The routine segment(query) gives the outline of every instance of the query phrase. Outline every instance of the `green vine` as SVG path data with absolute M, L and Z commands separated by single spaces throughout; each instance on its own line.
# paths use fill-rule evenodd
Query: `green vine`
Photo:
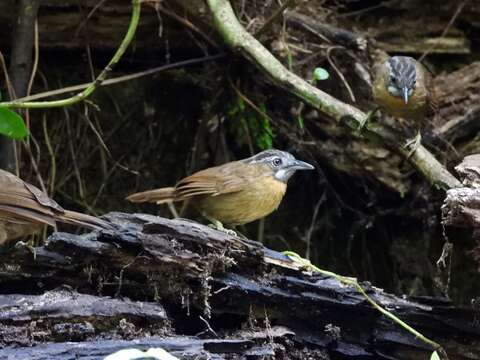
M 121 59 L 134 37 L 138 26 L 141 10 L 140 0 L 132 0 L 132 14 L 129 26 L 126 34 L 120 45 L 108 64 L 105 67 L 96 79 L 83 91 L 73 96 L 66 99 L 52 101 L 32 102 L 12 101 L 4 102 L 0 102 L 0 108 L 4 108 L 8 109 L 13 108 L 36 109 L 52 108 L 69 106 L 84 100 L 90 96 L 101 84 L 106 79 L 108 74 L 119 61 Z
M 449 358 L 441 345 L 426 337 L 415 329 L 393 314 L 385 309 L 374 301 L 366 292 L 358 282 L 356 279 L 354 279 L 339 275 L 333 272 L 321 269 L 313 264 L 308 260 L 301 257 L 293 251 L 286 251 L 282 253 L 300 266 L 300 267 L 310 271 L 316 272 L 326 276 L 335 278 L 342 283 L 353 287 L 376 309 L 384 315 L 396 323 L 419 339 L 433 348 L 432 358 L 438 357 L 438 353 L 442 354 L 445 359 Z

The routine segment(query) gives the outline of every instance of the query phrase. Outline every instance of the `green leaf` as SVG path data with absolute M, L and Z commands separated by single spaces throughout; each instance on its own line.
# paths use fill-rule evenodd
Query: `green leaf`
M 438 355 L 437 351 L 434 351 L 431 355 L 430 360 L 440 360 L 440 356 Z
M 18 139 L 25 138 L 28 134 L 28 130 L 21 116 L 14 112 L 4 107 L 0 107 L 0 134 L 3 134 L 11 138 Z
M 325 80 L 329 78 L 329 74 L 327 70 L 323 68 L 319 67 L 316 67 L 313 73 L 313 79 L 316 80 Z

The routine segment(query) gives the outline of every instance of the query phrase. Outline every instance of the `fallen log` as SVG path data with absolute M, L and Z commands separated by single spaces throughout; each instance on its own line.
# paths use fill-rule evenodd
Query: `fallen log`
M 129 341 L 121 340 L 101 340 L 93 342 L 63 343 L 45 343 L 34 347 L 14 348 L 6 348 L 0 349 L 0 355 L 2 359 L 17 360 L 33 359 L 38 360 L 46 360 L 99 359 L 123 349 L 130 348 L 146 349 L 151 348 L 161 348 L 167 351 L 172 355 L 177 356 L 182 359 L 205 359 L 218 360 L 225 359 L 225 355 L 221 353 L 216 352 L 221 348 L 224 354 L 237 353 L 245 354 L 245 356 L 259 356 L 255 358 L 273 355 L 273 351 L 267 347 L 255 347 L 251 341 L 245 340 L 219 340 L 215 339 L 205 340 L 189 337 L 180 337 L 150 338 L 141 338 Z
M 306 358 L 316 352 L 344 358 L 401 359 L 426 359 L 432 349 L 373 309 L 361 294 L 333 278 L 311 273 L 280 253 L 273 251 L 254 241 L 232 236 L 187 220 L 170 220 L 153 216 L 138 214 L 111 213 L 105 217 L 113 222 L 118 230 L 114 232 L 93 233 L 81 236 L 63 233 L 54 233 L 45 246 L 30 249 L 18 246 L 9 253 L 0 256 L 0 285 L 4 296 L 11 296 L 10 305 L 21 294 L 42 294 L 64 283 L 89 296 L 113 296 L 117 299 L 105 299 L 107 304 L 127 297 L 132 299 L 122 305 L 129 304 L 135 309 L 134 301 L 149 301 L 144 316 L 144 325 L 130 320 L 140 332 L 138 338 L 148 330 L 149 309 L 167 309 L 169 327 L 163 315 L 159 315 L 157 332 L 163 330 L 171 336 L 195 335 L 200 332 L 216 339 L 248 339 L 261 347 L 268 343 L 276 356 L 287 353 L 298 354 L 289 358 Z M 394 296 L 364 282 L 363 286 L 372 298 L 425 335 L 442 344 L 452 359 L 480 359 L 480 328 L 476 323 L 476 310 L 456 307 L 446 300 L 425 298 L 412 299 Z M 41 340 L 36 342 L 44 347 L 57 340 L 52 332 L 47 332 Z M 36 321 L 52 322 L 55 317 L 36 311 Z M 275 327 L 286 329 L 277 337 L 272 335 Z M 245 350 L 232 351 L 240 359 L 245 357 Z M 42 295 L 27 298 L 33 302 L 42 300 Z M 14 341 L 2 339 L 3 345 L 15 345 Z M 26 348 L 15 349 L 25 355 Z M 259 332 L 263 335 L 259 338 L 251 334 Z M 51 345 L 50 351 L 63 343 Z M 128 346 L 135 346 L 133 339 Z M 100 323 L 92 319 L 91 324 Z
M 447 191 L 447 195 L 442 207 L 443 223 L 449 226 L 465 228 L 469 228 L 474 230 L 474 235 L 478 235 L 478 230 L 480 226 L 480 154 L 475 154 L 466 157 L 455 169 L 462 179 L 463 187 Z

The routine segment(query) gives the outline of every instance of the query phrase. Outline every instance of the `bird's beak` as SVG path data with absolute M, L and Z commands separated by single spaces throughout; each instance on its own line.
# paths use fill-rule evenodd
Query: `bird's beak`
M 403 97 L 405 104 L 408 104 L 409 93 L 409 89 L 407 87 L 403 87 Z
M 313 170 L 314 168 L 315 167 L 310 164 L 299 160 L 293 160 L 289 166 L 290 169 L 299 170 Z

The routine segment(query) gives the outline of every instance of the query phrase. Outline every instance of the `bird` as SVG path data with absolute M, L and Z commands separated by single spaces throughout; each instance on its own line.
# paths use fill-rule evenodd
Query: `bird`
M 415 143 L 414 151 L 420 143 L 421 139 L 421 132 L 427 124 L 426 119 L 428 115 L 436 112 L 437 108 L 436 98 L 431 73 L 418 61 L 411 57 L 405 56 L 394 56 L 385 58 L 384 57 L 373 66 L 373 79 L 372 92 L 373 98 L 378 107 L 393 117 L 412 121 L 417 130 L 417 136 L 413 141 L 407 142 L 406 146 L 412 143 Z
M 267 216 L 278 208 L 285 194 L 288 181 L 297 170 L 311 170 L 315 168 L 310 164 L 296 159 L 290 153 L 270 148 L 251 157 L 202 170 L 180 180 L 175 186 L 146 191 L 130 195 L 126 199 L 131 202 L 138 203 L 150 202 L 159 204 L 183 201 L 190 201 L 202 216 L 211 222 L 216 229 L 229 232 L 223 225 L 233 227 L 249 223 Z
M 57 222 L 65 223 L 96 230 L 113 230 L 113 226 L 105 221 L 96 217 L 81 213 L 65 210 L 45 193 L 36 187 L 24 181 L 12 173 L 0 169 L 0 247 L 9 244 L 14 240 L 37 233 L 46 225 L 55 226 Z

